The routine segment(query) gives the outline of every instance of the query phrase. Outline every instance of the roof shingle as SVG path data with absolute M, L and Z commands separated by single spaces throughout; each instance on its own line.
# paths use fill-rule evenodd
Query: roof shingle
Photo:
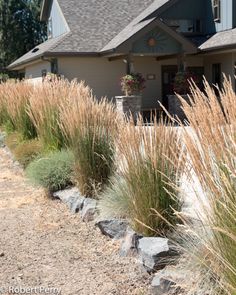
M 236 45 L 236 28 L 230 30 L 219 32 L 217 33 L 210 38 L 198 48 L 204 51 L 216 49 L 223 47 L 231 46 Z
M 14 68 L 17 66 L 19 66 L 26 63 L 39 58 L 45 54 L 47 52 L 49 52 L 55 48 L 59 42 L 60 43 L 63 39 L 67 38 L 65 37 L 71 33 L 67 33 L 65 34 L 59 36 L 59 37 L 51 39 L 49 39 L 43 43 L 40 44 L 30 51 L 25 54 L 8 66 L 9 69 Z
M 179 0 L 87 0 L 57 0 L 61 8 L 65 18 L 71 31 L 56 38 L 47 41 L 41 44 L 11 64 L 8 68 L 13 69 L 47 54 L 53 56 L 53 54 L 65 54 L 69 53 L 76 54 L 98 54 L 103 52 L 112 50 L 116 48 L 155 19 L 161 11 Z M 236 29 L 217 33 L 206 41 L 207 37 L 203 37 L 193 40 L 199 48 L 204 51 L 236 44 Z
M 71 37 L 63 40 L 53 51 L 56 52 L 80 52 L 85 53 L 98 52 L 130 23 L 135 18 L 149 6 L 154 0 L 82 0 L 58 0 L 60 6 L 72 33 Z M 156 0 L 159 2 L 163 2 L 163 0 Z

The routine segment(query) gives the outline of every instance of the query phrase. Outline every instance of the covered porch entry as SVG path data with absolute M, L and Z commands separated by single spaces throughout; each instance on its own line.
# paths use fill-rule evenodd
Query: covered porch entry
M 141 73 L 146 81 L 146 87 L 142 93 L 142 110 L 144 117 L 149 117 L 151 112 L 155 111 L 158 112 L 161 110 L 160 103 L 162 103 L 168 111 L 169 107 L 168 95 L 174 94 L 173 84 L 176 73 L 188 69 L 199 75 L 204 75 L 203 64 L 203 60 L 200 56 L 196 55 L 197 51 L 196 46 L 187 39 L 165 24 L 161 21 L 156 19 L 150 24 L 132 36 L 117 48 L 116 52 L 108 56 L 110 62 L 120 59 L 126 64 L 126 73 Z

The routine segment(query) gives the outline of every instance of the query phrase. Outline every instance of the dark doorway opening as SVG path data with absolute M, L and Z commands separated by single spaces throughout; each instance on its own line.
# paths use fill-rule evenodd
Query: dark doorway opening
M 178 66 L 176 65 L 169 65 L 165 66 L 162 66 L 162 103 L 164 107 L 168 110 L 169 110 L 168 99 L 168 95 L 173 95 L 174 93 L 173 87 L 174 81 L 176 74 L 178 71 Z

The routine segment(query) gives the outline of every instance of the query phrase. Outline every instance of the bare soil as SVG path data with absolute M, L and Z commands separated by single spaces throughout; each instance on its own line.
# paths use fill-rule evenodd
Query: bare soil
M 32 187 L 27 182 L 20 167 L 12 159 L 11 155 L 6 148 L 0 148 L 0 294 L 11 294 L 8 287 L 47 287 L 60 288 L 63 295 L 122 294 L 148 294 L 147 284 L 149 279 L 146 274 L 142 271 L 135 258 L 120 258 L 119 253 L 119 243 L 101 235 L 92 223 L 83 223 L 78 215 L 71 215 L 65 205 L 56 200 L 48 199 L 42 189 Z

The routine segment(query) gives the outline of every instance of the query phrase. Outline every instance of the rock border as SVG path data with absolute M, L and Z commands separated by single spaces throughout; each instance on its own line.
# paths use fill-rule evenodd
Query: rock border
M 154 275 L 150 289 L 152 294 L 161 295 L 169 294 L 171 290 L 176 284 L 173 279 L 174 275 L 172 274 L 171 279 L 169 279 L 169 272 L 166 272 L 166 267 L 169 263 L 171 257 L 178 255 L 167 238 L 155 237 L 144 237 L 136 232 L 131 228 L 130 228 L 127 220 L 121 219 L 116 219 L 100 220 L 97 205 L 98 204 L 97 200 L 89 198 L 84 198 L 76 187 L 72 187 L 64 190 L 58 191 L 53 193 L 53 197 L 60 200 L 67 205 L 71 213 L 74 214 L 79 213 L 83 222 L 90 222 L 94 221 L 94 225 L 99 228 L 102 234 L 108 236 L 109 238 L 121 241 L 120 252 L 120 257 L 131 256 L 137 256 L 137 260 L 145 272 L 149 273 L 150 275 Z

